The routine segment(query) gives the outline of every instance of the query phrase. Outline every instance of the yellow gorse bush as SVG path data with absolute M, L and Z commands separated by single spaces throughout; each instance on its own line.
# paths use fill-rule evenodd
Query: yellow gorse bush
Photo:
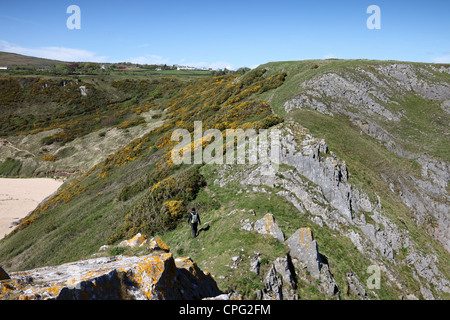
M 52 155 L 46 155 L 42 157 L 43 162 L 44 161 L 53 162 L 58 160 L 58 158 L 56 156 Z
M 163 207 L 168 210 L 168 212 L 172 218 L 177 218 L 181 217 L 186 210 L 185 211 L 184 201 L 180 200 L 170 200 L 172 201 L 167 201 L 163 203 Z

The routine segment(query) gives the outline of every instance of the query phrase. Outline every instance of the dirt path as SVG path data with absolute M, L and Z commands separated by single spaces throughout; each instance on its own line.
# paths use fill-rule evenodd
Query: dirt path
M 12 143 L 5 139 L 0 139 L 0 145 L 7 147 L 9 147 L 17 151 L 19 151 L 24 152 L 33 156 L 34 158 L 35 156 L 36 155 L 26 150 L 17 148 L 17 147 L 12 144 Z

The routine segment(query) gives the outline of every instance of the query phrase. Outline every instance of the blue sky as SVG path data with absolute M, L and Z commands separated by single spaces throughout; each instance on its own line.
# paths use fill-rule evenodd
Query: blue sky
M 86 61 L 156 63 L 176 64 L 222 68 L 254 67 L 260 64 L 273 61 L 334 58 L 353 59 L 371 59 L 450 63 L 450 0 L 369 0 L 312 0 L 306 1 L 266 0 L 221 0 L 195 0 L 173 1 L 129 0 L 125 1 L 109 0 L 51 0 L 16 0 L 12 1 L 0 0 L 0 51 L 4 51 L 68 61 Z M 81 29 L 68 30 L 66 23 L 71 14 L 65 12 L 70 5 L 78 5 L 81 11 Z M 381 29 L 368 30 L 366 22 L 371 15 L 365 12 L 370 5 L 377 5 L 381 12 Z

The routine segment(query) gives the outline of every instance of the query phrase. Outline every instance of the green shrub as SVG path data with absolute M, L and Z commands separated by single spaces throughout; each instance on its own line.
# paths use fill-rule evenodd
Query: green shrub
M 162 97 L 163 93 L 159 90 L 157 90 L 152 93 L 152 97 L 156 99 Z
M 115 256 L 123 254 L 126 250 L 126 248 L 124 247 L 112 247 L 109 251 L 112 256 Z
M 280 117 L 277 115 L 271 115 L 259 121 L 258 122 L 255 126 L 255 129 L 267 129 L 278 124 L 283 122 L 284 120 Z
M 205 186 L 205 181 L 199 170 L 199 166 L 192 166 L 176 174 L 157 182 L 150 187 L 146 193 L 136 205 L 126 214 L 124 223 L 114 232 L 113 236 L 109 239 L 108 243 L 112 244 L 119 240 L 132 237 L 138 232 L 149 235 L 153 235 L 174 229 L 177 225 L 179 220 L 184 215 L 180 214 L 173 215 L 166 207 L 169 202 L 182 202 L 183 204 L 195 199 L 201 187 Z M 148 180 L 140 180 L 135 184 L 127 188 L 123 188 L 119 197 L 122 200 L 126 199 L 142 187 L 149 186 L 149 181 L 155 181 L 148 177 Z
M 139 179 L 134 183 L 130 185 L 126 185 L 125 188 L 124 186 L 118 196 L 118 200 L 121 201 L 126 201 L 137 195 L 139 193 L 143 191 L 156 183 L 157 181 L 154 175 L 151 174 Z
M 56 141 L 56 139 L 52 136 L 46 136 L 48 137 L 44 137 L 41 141 L 42 144 L 45 145 L 49 145 Z

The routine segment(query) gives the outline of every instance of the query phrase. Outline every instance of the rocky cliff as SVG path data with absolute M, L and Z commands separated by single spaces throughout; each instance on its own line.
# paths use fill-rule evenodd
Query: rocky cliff
M 447 278 L 438 268 L 439 259 L 436 252 L 427 254 L 421 249 L 422 244 L 416 242 L 407 229 L 399 225 L 387 216 L 379 198 L 370 198 L 368 194 L 352 185 L 347 178 L 349 174 L 345 162 L 339 159 L 328 147 L 326 141 L 316 138 L 305 128 L 294 122 L 287 122 L 277 126 L 281 133 L 280 149 L 281 153 L 278 169 L 273 164 L 254 166 L 245 166 L 233 167 L 233 174 L 227 174 L 231 167 L 224 166 L 218 173 L 223 178 L 215 180 L 215 184 L 224 187 L 230 183 L 238 183 L 242 186 L 267 194 L 269 198 L 274 195 L 281 196 L 294 205 L 299 215 L 303 215 L 322 228 L 329 228 L 348 238 L 357 249 L 375 265 L 381 268 L 391 285 L 396 286 L 402 290 L 408 290 L 395 268 L 404 267 L 416 281 L 422 295 L 427 299 L 434 299 L 431 287 L 444 294 L 450 292 L 450 284 Z M 303 264 L 311 277 L 321 279 L 320 283 L 325 286 L 331 296 L 340 291 L 328 269 L 334 268 L 328 265 L 318 250 L 318 243 L 313 239 L 310 228 L 303 228 L 296 231 L 286 242 L 289 247 L 290 256 Z M 242 221 L 242 229 L 271 235 L 281 241 L 285 238 L 278 226 L 267 227 L 274 216 L 269 215 L 251 225 L 248 221 Z M 359 297 L 365 297 L 357 287 L 358 279 L 350 272 L 347 276 L 347 284 Z
M 297 284 L 297 278 L 302 275 L 302 272 L 296 272 L 296 269 L 307 271 L 312 278 L 320 282 L 319 289 L 332 298 L 340 299 L 340 292 L 338 286 L 329 270 L 329 265 L 323 255 L 319 253 L 317 242 L 314 240 L 312 232 L 310 228 L 299 228 L 290 238 L 285 241 L 283 232 L 275 220 L 273 214 L 268 213 L 263 218 L 252 223 L 247 219 L 241 221 L 241 230 L 252 231 L 264 235 L 269 235 L 281 242 L 288 248 L 288 254 L 284 257 L 279 257 L 274 260 L 265 277 L 264 282 L 264 288 L 256 294 L 259 299 L 292 300 L 296 300 L 299 298 L 295 291 Z M 251 265 L 251 271 L 257 274 L 260 272 L 260 258 L 257 254 L 253 259 Z
M 422 176 L 401 172 L 396 172 L 390 176 L 383 176 L 393 190 L 400 195 L 401 199 L 415 214 L 416 222 L 421 225 L 427 224 L 427 232 L 438 240 L 450 251 L 450 224 L 448 212 L 449 199 L 447 185 L 450 178 L 450 171 L 448 163 L 448 151 L 437 154 L 436 150 L 445 148 L 442 144 L 448 144 L 448 120 L 450 97 L 450 85 L 449 81 L 450 67 L 446 66 L 418 65 L 403 63 L 386 63 L 367 67 L 363 65 L 338 72 L 325 72 L 301 83 L 297 89 L 299 94 L 295 97 L 286 101 L 283 106 L 287 112 L 297 109 L 308 109 L 332 116 L 342 115 L 349 118 L 354 125 L 360 128 L 362 134 L 366 134 L 383 144 L 387 150 L 402 158 L 416 159 L 422 168 Z M 431 224 L 426 222 L 431 219 L 435 221 Z M 429 121 L 417 121 L 427 119 L 429 116 Z

